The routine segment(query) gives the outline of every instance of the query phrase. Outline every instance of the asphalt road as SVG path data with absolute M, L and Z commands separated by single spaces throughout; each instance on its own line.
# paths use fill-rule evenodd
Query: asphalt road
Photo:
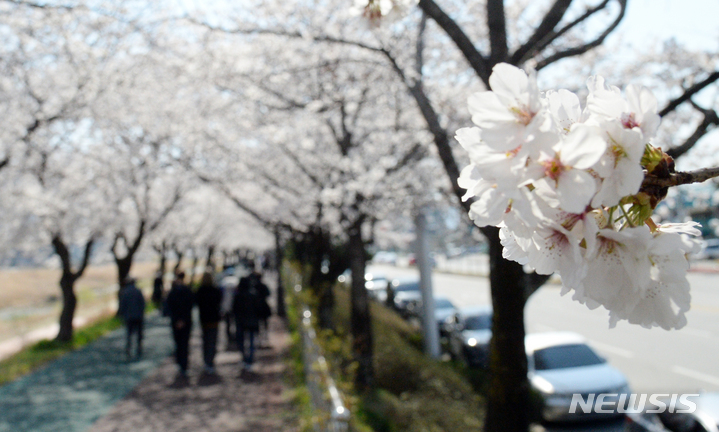
M 689 273 L 689 279 L 692 289 L 692 308 L 687 315 L 688 325 L 679 331 L 666 331 L 659 328 L 647 329 L 621 321 L 613 330 L 608 327 L 608 312 L 602 308 L 591 310 L 580 304 L 571 300 L 571 295 L 559 296 L 559 285 L 546 284 L 529 299 L 526 311 L 526 327 L 529 332 L 559 331 L 563 330 L 577 332 L 588 338 L 590 344 L 612 364 L 626 375 L 634 393 L 695 393 L 701 390 L 710 391 L 719 391 L 719 274 L 701 273 Z M 488 279 L 484 277 L 434 273 L 433 280 L 435 294 L 447 297 L 459 307 L 487 304 L 491 303 Z M 371 265 L 368 271 L 392 277 L 401 277 L 418 274 L 415 268 L 401 268 L 385 265 Z

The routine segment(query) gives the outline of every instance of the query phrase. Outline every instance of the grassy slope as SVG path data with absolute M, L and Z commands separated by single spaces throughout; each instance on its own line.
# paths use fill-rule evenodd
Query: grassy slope
M 482 430 L 483 410 L 481 397 L 475 392 L 465 377 L 449 364 L 431 360 L 422 353 L 420 336 L 404 321 L 397 314 L 378 304 L 373 304 L 372 309 L 375 352 L 375 392 L 354 399 L 353 405 L 361 420 L 377 431 L 441 431 Z M 349 337 L 346 330 L 349 326 L 349 296 L 347 290 L 340 288 L 337 292 L 335 317 L 338 330 L 337 335 L 324 335 L 324 345 L 334 362 L 344 373 L 344 391 L 351 393 L 351 374 L 354 367 L 349 359 Z

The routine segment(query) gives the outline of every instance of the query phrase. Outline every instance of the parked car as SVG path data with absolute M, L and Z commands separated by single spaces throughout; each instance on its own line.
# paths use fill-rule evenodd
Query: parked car
M 415 278 L 396 279 L 392 280 L 390 287 L 392 291 L 394 300 L 394 307 L 405 319 L 414 316 L 419 316 L 419 308 L 421 304 L 421 295 L 419 283 L 419 278 L 413 277 Z
M 455 305 L 448 299 L 443 297 L 434 297 L 435 309 L 434 313 L 436 322 L 439 330 L 440 337 L 448 337 L 453 316 L 454 317 L 459 312 Z
M 379 251 L 373 256 L 372 261 L 373 263 L 382 264 L 387 264 L 396 265 L 397 260 L 398 256 L 397 253 L 388 251 Z
M 455 359 L 463 361 L 470 367 L 475 367 L 484 368 L 488 367 L 489 344 L 491 337 L 492 310 L 491 306 L 487 305 L 461 309 L 459 313 L 454 316 L 452 320 L 448 325 L 449 331 L 449 347 L 450 355 Z
M 703 240 L 700 252 L 694 255 L 694 258 L 699 259 L 719 259 L 719 238 L 712 238 Z
M 692 397 L 688 400 L 696 404 L 696 410 L 690 413 L 676 412 L 691 409 L 678 401 L 672 409 L 669 409 L 659 415 L 660 419 L 667 429 L 673 432 L 719 432 L 719 392 L 701 393 L 698 397 Z
M 625 377 L 619 370 L 610 365 L 592 350 L 581 335 L 569 332 L 551 332 L 526 335 L 525 342 L 529 370 L 528 377 L 531 385 L 541 396 L 543 404 L 541 414 L 545 421 L 572 421 L 623 416 L 616 410 L 620 395 L 632 393 Z M 575 394 L 580 394 L 586 402 L 591 394 L 612 394 L 617 396 L 604 398 L 603 408 L 613 413 L 597 413 L 593 404 L 588 413 L 578 407 L 574 413 L 570 413 L 571 400 Z
M 665 428 L 658 415 L 653 413 L 648 413 L 645 411 L 636 412 L 634 411 L 625 412 L 624 432 L 671 432 L 670 430 Z
M 380 302 L 384 302 L 387 297 L 387 289 L 389 282 L 385 276 L 377 274 L 367 273 L 365 276 L 365 287 L 367 290 L 370 297 Z

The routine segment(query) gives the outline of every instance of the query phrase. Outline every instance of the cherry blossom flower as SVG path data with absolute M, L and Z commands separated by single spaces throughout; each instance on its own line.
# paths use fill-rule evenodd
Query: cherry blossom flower
M 685 312 L 689 309 L 690 296 L 686 273 L 689 264 L 685 256 L 698 248 L 698 242 L 691 237 L 700 234 L 694 224 L 669 224 L 657 226 L 649 217 L 655 203 L 640 190 L 645 174 L 663 153 L 647 143 L 657 129 L 656 100 L 646 88 L 629 86 L 625 95 L 616 87 L 607 85 L 601 76 L 588 79 L 589 96 L 584 110 L 576 95 L 566 90 L 550 91 L 543 94 L 538 91 L 535 77 L 507 64 L 501 64 L 494 67 L 490 80 L 492 91 L 477 93 L 469 97 L 469 109 L 476 127 L 459 129 L 456 138 L 469 155 L 471 164 L 462 171 L 457 184 L 468 191 L 463 199 L 476 198 L 470 208 L 469 217 L 479 226 L 499 226 L 503 257 L 527 266 L 542 274 L 558 273 L 562 279 L 562 294 L 574 291 L 573 298 L 593 309 L 602 306 L 610 312 L 610 327 L 622 320 L 647 327 L 679 328 L 686 324 Z
M 541 168 L 543 172 L 541 178 L 533 182 L 537 194 L 545 199 L 553 207 L 560 207 L 571 213 L 581 213 L 590 202 L 596 191 L 596 184 L 594 178 L 586 170 L 596 164 L 605 152 L 606 142 L 600 138 L 591 127 L 578 123 L 560 142 L 551 149 L 553 154 L 542 152 L 535 167 Z
M 500 151 L 511 151 L 524 144 L 534 135 L 542 131 L 548 130 L 551 124 L 549 116 L 542 109 L 542 104 L 534 75 L 528 76 L 524 71 L 504 63 L 495 66 L 489 80 L 492 91 L 479 92 L 470 96 L 468 100 L 469 110 L 472 115 L 472 121 L 482 129 L 483 137 L 489 146 Z

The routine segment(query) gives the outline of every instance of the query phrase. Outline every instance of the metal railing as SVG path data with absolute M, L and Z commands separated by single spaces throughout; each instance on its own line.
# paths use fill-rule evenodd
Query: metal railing
M 302 305 L 302 324 L 300 328 L 303 341 L 303 354 L 306 382 L 311 398 L 314 411 L 325 415 L 315 416 L 315 430 L 319 432 L 347 432 L 349 428 L 350 412 L 344 404 L 342 396 L 330 374 L 327 362 L 317 341 L 317 336 L 312 323 L 312 313 L 306 305 Z M 302 288 L 299 284 L 295 286 L 295 292 L 300 292 Z

